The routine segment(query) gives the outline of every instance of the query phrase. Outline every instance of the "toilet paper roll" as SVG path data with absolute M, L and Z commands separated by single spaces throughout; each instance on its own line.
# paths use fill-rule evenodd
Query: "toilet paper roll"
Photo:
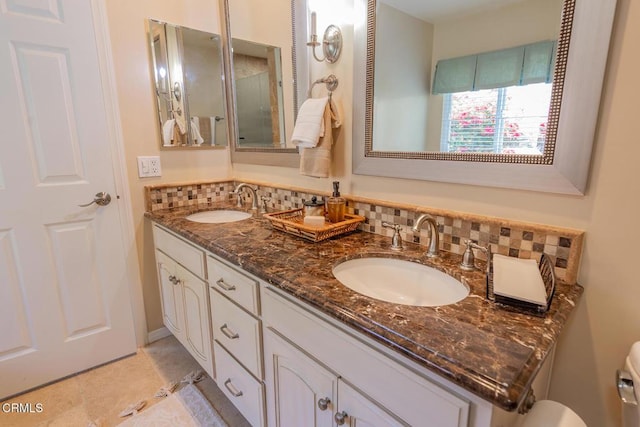
M 557 402 L 548 400 L 542 400 L 535 403 L 533 407 L 526 416 L 525 420 L 521 427 L 587 427 L 583 420 L 574 412 L 569 408 Z

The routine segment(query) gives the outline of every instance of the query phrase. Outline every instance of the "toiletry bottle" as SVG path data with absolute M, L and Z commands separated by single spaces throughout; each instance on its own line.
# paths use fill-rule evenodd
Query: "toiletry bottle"
M 328 218 L 331 223 L 335 223 L 339 222 L 344 221 L 345 217 L 346 205 L 346 200 L 340 196 L 339 187 L 339 182 L 334 180 L 333 185 L 333 192 L 332 197 L 328 198 L 327 203 L 327 208 Z

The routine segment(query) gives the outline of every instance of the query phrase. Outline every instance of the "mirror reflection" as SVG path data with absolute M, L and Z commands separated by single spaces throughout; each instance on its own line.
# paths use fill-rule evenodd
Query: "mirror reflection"
M 437 153 L 438 159 L 451 160 L 469 160 L 464 154 L 499 154 L 502 162 L 511 155 L 535 155 L 544 163 L 543 153 L 553 157 L 553 142 L 548 138 L 549 128 L 557 126 L 557 121 L 548 120 L 552 96 L 562 87 L 553 83 L 555 60 L 561 25 L 563 0 L 493 0 L 454 2 L 443 0 L 424 2 L 409 0 L 382 0 L 369 2 L 375 9 L 375 22 L 368 27 L 375 33 L 375 51 L 370 52 L 374 65 L 373 88 L 373 97 L 367 100 L 367 116 L 373 118 L 373 128 L 366 137 L 366 156 L 386 157 L 385 152 L 402 152 L 399 157 L 418 158 L 426 153 Z M 473 160 L 496 161 L 475 156 Z M 443 159 L 441 153 L 455 153 Z
M 236 93 L 236 112 L 238 124 L 238 147 L 286 148 L 285 130 L 281 50 L 277 47 L 233 38 L 232 42 L 233 50 L 233 68 Z
M 224 2 L 228 12 L 232 49 L 233 77 L 237 131 L 236 151 L 269 151 L 280 150 L 295 151 L 291 139 L 297 102 L 294 53 L 295 49 L 293 25 L 296 5 L 300 1 L 276 0 L 266 2 L 259 0 L 235 0 Z
M 151 63 L 154 75 L 158 120 L 161 138 L 161 147 L 166 148 L 192 147 L 209 148 L 226 145 L 227 136 L 225 116 L 226 106 L 224 92 L 223 71 L 220 36 L 215 34 L 148 19 L 149 34 L 151 46 Z

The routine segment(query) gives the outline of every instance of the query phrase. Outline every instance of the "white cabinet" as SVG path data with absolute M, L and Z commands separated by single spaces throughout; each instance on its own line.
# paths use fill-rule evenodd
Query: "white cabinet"
M 251 373 L 258 378 L 262 378 L 261 338 L 261 326 L 260 321 L 214 290 L 210 290 L 213 335 L 215 339 L 226 349 Z
M 252 426 L 257 427 L 264 426 L 265 415 L 264 414 L 264 385 L 244 369 L 225 349 L 220 346 L 218 342 L 214 342 L 214 350 L 216 361 L 217 383 L 219 387 L 227 397 L 237 408 Z
M 265 359 L 269 361 L 265 382 L 267 386 L 267 412 L 270 426 L 287 427 L 307 426 L 312 427 L 330 427 L 335 425 L 383 427 L 404 425 L 385 410 L 356 390 L 336 374 L 288 341 L 272 329 L 266 329 L 265 334 Z
M 326 376 L 326 371 L 332 372 L 338 384 L 337 397 L 331 400 L 336 406 L 333 410 L 335 423 L 343 422 L 347 425 L 373 425 L 377 426 L 398 425 L 424 425 L 426 419 L 430 425 L 441 427 L 458 427 L 469 426 L 470 401 L 417 374 L 353 335 L 348 334 L 313 314 L 296 302 L 292 302 L 271 288 L 264 286 L 262 294 L 262 318 L 265 330 L 265 374 L 270 425 L 285 426 L 277 420 L 300 417 L 290 404 L 278 405 L 283 396 L 295 396 L 303 386 L 309 387 L 306 406 L 310 408 L 313 378 Z M 283 345 L 272 344 L 278 340 L 273 337 L 283 337 L 291 348 L 285 351 Z M 297 367 L 284 375 L 280 371 L 283 364 Z M 326 425 L 307 418 L 301 425 Z M 313 396 L 316 401 L 328 391 Z M 284 356 L 284 363 L 278 360 Z
M 156 226 L 154 226 L 154 240 L 156 244 L 156 257 L 158 277 L 161 293 L 162 312 L 164 324 L 199 363 L 210 376 L 214 376 L 211 339 L 208 293 L 207 285 L 204 279 L 204 252 L 190 245 Z M 188 270 L 185 266 L 192 268 L 195 272 Z
M 441 427 L 480 427 L 513 425 L 517 414 L 500 410 L 487 401 L 456 385 L 323 313 L 303 303 L 280 289 L 270 286 L 238 267 L 155 225 L 153 229 L 164 324 L 216 381 L 219 387 L 253 426 L 287 427 L 310 426 L 376 426 L 431 425 Z M 544 382 L 550 373 L 545 369 L 536 381 Z M 547 393 L 542 386 L 542 392 L 535 391 L 539 399 Z
M 338 408 L 334 418 L 337 425 L 347 425 L 351 427 L 399 427 L 405 425 L 388 413 L 380 406 L 368 399 L 344 381 L 339 380 L 339 385 Z M 437 425 L 431 424 L 426 419 L 424 425 Z
M 163 320 L 164 325 L 176 336 L 183 335 L 184 328 L 183 311 L 182 290 L 177 281 L 175 276 L 177 263 L 161 252 L 157 250 L 155 251 L 159 283 L 161 294 L 161 300 Z
M 228 298 L 248 312 L 256 316 L 259 316 L 259 285 L 256 279 L 212 256 L 208 255 L 206 261 L 210 286 Z
M 305 426 L 312 427 L 333 426 L 333 415 L 336 413 L 337 391 L 338 384 L 336 375 L 307 356 L 271 330 L 265 329 L 264 342 L 265 359 L 267 367 L 265 381 L 267 388 L 267 403 L 268 425 L 273 426 L 290 427 Z
M 262 336 L 262 329 L 260 317 L 259 284 L 255 278 L 209 254 L 206 259 L 209 280 L 212 329 L 216 362 L 216 378 L 218 385 L 236 407 L 254 427 L 265 425 L 265 405 L 263 377 Z

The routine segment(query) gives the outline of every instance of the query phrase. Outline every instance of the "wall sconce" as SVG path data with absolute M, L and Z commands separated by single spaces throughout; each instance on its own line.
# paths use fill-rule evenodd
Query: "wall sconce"
M 316 26 L 316 12 L 311 12 L 311 41 L 306 44 L 312 48 L 313 57 L 319 62 L 326 61 L 330 63 L 335 63 L 340 57 L 342 45 L 342 37 L 341 30 L 336 25 L 329 25 L 324 32 L 322 43 L 317 41 Z M 316 47 L 322 44 L 322 47 L 324 58 L 318 58 L 316 51 Z

